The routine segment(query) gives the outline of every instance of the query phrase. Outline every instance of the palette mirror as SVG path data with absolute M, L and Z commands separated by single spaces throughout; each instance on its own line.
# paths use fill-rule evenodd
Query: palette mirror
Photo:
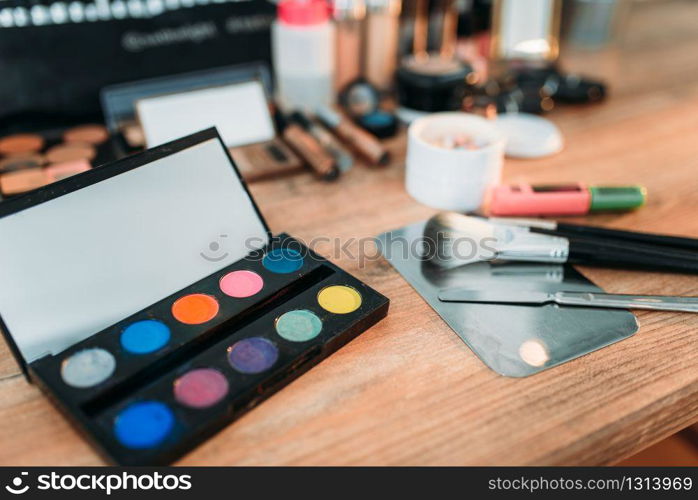
M 264 247 L 269 238 L 266 226 L 219 141 L 213 138 L 90 185 L 15 213 L 0 213 L 0 263 L 0 313 L 22 358 L 28 363 L 46 354 L 54 354 L 207 275 L 240 259 L 253 249 Z M 47 198 L 65 190 L 65 183 L 60 185 L 43 193 Z

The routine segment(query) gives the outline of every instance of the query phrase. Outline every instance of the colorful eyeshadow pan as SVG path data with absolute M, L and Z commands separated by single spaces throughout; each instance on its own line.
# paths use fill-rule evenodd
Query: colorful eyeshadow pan
M 188 372 L 176 380 L 174 384 L 174 391 L 175 399 L 180 403 L 185 406 L 198 409 L 209 407 L 217 403 L 227 395 L 229 389 L 229 385 L 225 376 L 217 370 L 208 368 L 196 369 Z
M 86 388 L 94 386 L 104 381 L 110 377 L 114 371 L 116 366 L 116 362 L 112 354 L 105 350 L 100 348 L 89 348 L 77 352 L 63 361 L 61 368 L 61 376 L 65 383 L 76 388 Z
M 175 420 L 172 412 L 165 404 L 155 401 L 144 401 L 129 405 L 117 415 L 114 424 L 114 432 L 120 443 L 129 448 L 138 449 L 151 448 L 159 444 L 169 435 L 173 428 Z
M 258 274 L 254 272 L 245 270 L 234 271 L 225 275 L 220 281 L 220 287 L 223 292 L 230 297 L 241 298 L 251 297 L 262 290 L 264 283 L 262 277 Z
M 339 314 L 347 314 L 356 310 L 362 305 L 362 299 L 361 294 L 356 290 L 348 286 L 338 285 L 323 288 L 319 293 L 317 299 L 320 306 L 324 309 L 332 313 Z
M 142 127 L 136 123 L 127 123 L 121 126 L 121 132 L 126 141 L 130 147 L 135 148 L 143 147 L 146 144 L 145 137 Z
M 277 333 L 284 339 L 294 342 L 304 342 L 312 339 L 318 336 L 322 329 L 322 322 L 319 317 L 309 310 L 294 310 L 284 314 L 277 319 L 275 325 Z
M 271 251 L 265 255 L 262 262 L 264 267 L 271 272 L 283 274 L 295 272 L 300 269 L 303 265 L 304 260 L 302 255 L 298 251 L 288 248 L 279 248 Z
M 186 324 L 199 324 L 204 323 L 214 318 L 217 314 L 219 310 L 219 305 L 215 298 L 204 294 L 190 294 L 179 299 L 172 305 L 172 315 L 179 321 Z
M 127 351 L 134 354 L 146 354 L 156 351 L 166 345 L 169 341 L 171 335 L 169 327 L 160 321 L 154 320 L 143 320 L 132 324 L 125 328 L 122 333 L 120 339 L 122 347 Z
M 58 163 L 63 162 L 78 161 L 83 160 L 88 161 L 93 159 L 96 155 L 96 150 L 93 146 L 82 144 L 60 144 L 49 149 L 46 153 L 46 159 L 50 162 L 54 162 Z
M 48 179 L 42 168 L 29 168 L 22 170 L 14 171 L 0 176 L 0 190 L 6 195 L 13 195 L 22 193 L 47 185 Z
M 8 157 L 0 161 L 0 173 L 10 172 L 24 169 L 41 167 L 44 163 L 44 159 L 41 155 L 29 153 L 31 154 L 25 154 Z
M 55 182 L 89 170 L 92 168 L 89 162 L 85 160 L 77 160 L 68 162 L 56 163 L 48 166 L 45 170 L 50 182 Z
M 278 358 L 278 350 L 274 344 L 264 338 L 256 337 L 252 337 L 237 342 L 228 348 L 228 361 L 233 368 L 241 373 L 250 374 L 260 373 L 272 367 Z
M 44 146 L 44 140 L 41 136 L 34 134 L 14 134 L 16 135 L 7 136 L 1 139 L 0 140 L 0 153 L 10 155 L 27 153 L 39 151 Z
M 104 126 L 96 124 L 88 124 L 75 127 L 66 131 L 63 137 L 66 143 L 84 143 L 98 145 L 105 141 L 108 137 L 108 131 Z

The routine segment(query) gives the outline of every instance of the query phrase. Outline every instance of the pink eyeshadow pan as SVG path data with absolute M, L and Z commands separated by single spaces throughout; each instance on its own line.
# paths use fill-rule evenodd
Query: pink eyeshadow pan
M 193 408 L 200 409 L 209 407 L 217 403 L 227 395 L 229 388 L 229 384 L 226 378 L 220 371 L 210 368 L 199 369 L 191 370 L 176 380 L 174 384 L 174 395 L 176 400 L 182 405 Z
M 55 182 L 89 170 L 91 169 L 91 164 L 86 160 L 76 160 L 65 162 L 52 164 L 45 169 L 46 172 L 51 182 Z
M 230 272 L 220 279 L 220 287 L 223 293 L 231 297 L 240 298 L 244 298 L 252 296 L 259 292 L 263 288 L 264 284 L 262 277 L 255 272 L 244 270 Z

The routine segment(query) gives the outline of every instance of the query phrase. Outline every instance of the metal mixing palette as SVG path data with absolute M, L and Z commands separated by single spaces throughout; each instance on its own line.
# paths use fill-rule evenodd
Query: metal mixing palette
M 630 311 L 560 306 L 554 304 L 538 305 L 509 305 L 441 302 L 438 298 L 440 290 L 459 287 L 486 290 L 580 291 L 597 292 L 601 290 L 569 265 L 481 262 L 450 269 L 442 269 L 419 257 L 418 252 L 408 250 L 419 247 L 423 237 L 425 221 L 377 236 L 377 244 L 382 254 L 485 364 L 501 375 L 513 377 L 525 377 L 571 360 L 631 336 L 640 328 L 636 318 Z

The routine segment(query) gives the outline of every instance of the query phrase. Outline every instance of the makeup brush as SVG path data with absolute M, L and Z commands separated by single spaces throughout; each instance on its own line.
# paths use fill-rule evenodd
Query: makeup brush
M 567 239 L 546 235 L 539 235 L 532 233 L 526 228 L 508 227 L 489 223 L 486 219 L 462 215 L 454 212 L 442 212 L 429 219 L 424 229 L 425 245 L 427 245 L 429 261 L 440 267 L 451 268 L 482 261 L 487 261 L 496 259 L 517 261 L 563 263 L 567 261 L 569 251 Z
M 683 260 L 694 261 L 698 258 L 698 253 L 690 248 L 695 241 L 688 238 L 684 238 L 644 233 L 624 231 L 587 226 L 580 226 L 552 223 L 548 221 L 534 221 L 529 220 L 527 224 L 523 224 L 518 220 L 512 220 L 515 224 L 508 224 L 509 219 L 498 219 L 494 218 L 488 220 L 495 224 L 521 228 L 539 234 L 544 234 L 563 237 L 575 242 L 578 249 L 582 247 L 595 247 L 600 250 L 627 251 L 631 249 L 633 253 L 629 259 L 644 257 L 652 258 L 657 257 L 662 265 L 662 261 L 670 260 L 673 265 Z
M 621 230 L 585 225 L 579 225 L 539 219 L 506 218 L 492 217 L 488 219 L 494 223 L 532 228 L 536 228 L 539 233 L 564 236 L 595 237 L 601 237 L 609 239 L 657 245 L 682 250 L 698 250 L 698 239 L 650 233 Z
M 698 253 L 654 245 L 590 236 L 582 238 L 568 237 L 537 233 L 541 228 L 515 226 L 451 212 L 436 214 L 427 222 L 424 232 L 426 243 L 433 246 L 434 251 L 430 261 L 437 266 L 449 268 L 485 260 L 503 260 L 537 262 L 568 263 L 608 267 L 698 273 Z

